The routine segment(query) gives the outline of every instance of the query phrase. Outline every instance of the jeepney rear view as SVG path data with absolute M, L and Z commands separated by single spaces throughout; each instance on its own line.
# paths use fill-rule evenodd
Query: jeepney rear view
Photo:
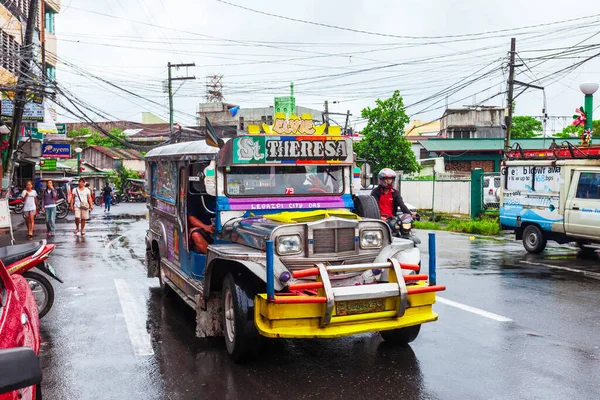
M 164 292 L 175 292 L 197 311 L 196 332 L 199 337 L 224 335 L 229 354 L 237 361 L 256 354 L 260 337 L 281 338 L 328 338 L 379 331 L 386 340 L 407 344 L 418 336 L 420 325 L 438 319 L 432 309 L 436 292 L 445 287 L 427 284 L 427 275 L 420 275 L 420 253 L 413 241 L 393 237 L 387 224 L 379 218 L 378 205 L 371 196 L 357 196 L 352 141 L 341 136 L 335 128 L 328 131 L 306 119 L 288 120 L 277 118 L 270 133 L 239 136 L 213 147 L 202 141 L 165 146 L 147 153 L 148 199 L 150 225 L 147 237 L 148 276 L 158 276 Z M 204 255 L 195 246 L 193 222 L 197 218 L 214 225 L 214 234 L 201 232 L 210 243 Z M 288 134 L 279 136 L 278 129 Z

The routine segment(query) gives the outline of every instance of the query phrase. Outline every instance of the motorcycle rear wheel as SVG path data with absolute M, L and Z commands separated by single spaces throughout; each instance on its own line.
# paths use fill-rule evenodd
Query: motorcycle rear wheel
M 39 319 L 43 318 L 48 313 L 52 306 L 54 301 L 54 290 L 51 284 L 47 278 L 36 272 L 28 271 L 23 274 L 23 276 L 27 281 L 34 295 L 38 309 Z
M 62 219 L 66 218 L 69 212 L 69 208 L 66 203 L 62 203 L 57 206 L 57 215 L 56 215 L 58 219 Z
M 23 212 L 24 204 L 22 203 L 18 203 L 20 204 L 16 204 L 13 208 L 13 212 L 16 214 L 21 214 Z

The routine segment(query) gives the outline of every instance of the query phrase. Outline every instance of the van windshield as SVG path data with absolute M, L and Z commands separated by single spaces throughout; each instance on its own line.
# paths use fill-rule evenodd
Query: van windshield
M 233 197 L 261 197 L 277 195 L 286 196 L 339 195 L 344 191 L 342 167 L 334 166 L 295 166 L 244 167 L 226 167 L 226 195 Z

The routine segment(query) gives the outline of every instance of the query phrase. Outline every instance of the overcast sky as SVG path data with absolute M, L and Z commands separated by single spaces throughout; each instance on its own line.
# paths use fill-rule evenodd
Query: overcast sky
M 272 106 L 273 97 L 289 95 L 289 82 L 295 82 L 296 104 L 321 109 L 325 100 L 330 101 L 330 112 L 352 112 L 351 122 L 361 127 L 360 110 L 397 90 L 401 90 L 410 118 L 426 121 L 439 119 L 447 103 L 453 108 L 469 104 L 506 105 L 506 60 L 512 36 L 516 37 L 519 56 L 518 80 L 544 86 L 548 113 L 557 116 L 569 116 L 584 102 L 578 84 L 585 81 L 600 82 L 600 59 L 596 58 L 573 70 L 568 67 L 600 52 L 600 2 L 591 0 L 568 2 L 553 0 L 454 1 L 440 0 L 367 1 L 347 0 L 307 0 L 303 1 L 233 0 L 229 2 L 274 15 L 266 15 L 212 0 L 62 0 L 63 10 L 56 18 L 59 58 L 67 63 L 58 65 L 57 78 L 64 87 L 111 118 L 140 121 L 142 111 L 151 111 L 168 121 L 168 102 L 162 86 L 167 76 L 167 63 L 195 63 L 197 67 L 175 71 L 174 76 L 195 75 L 198 80 L 185 82 L 175 96 L 176 122 L 193 126 L 198 103 L 204 102 L 206 75 L 213 73 L 223 74 L 225 100 L 243 107 Z M 543 91 L 529 90 L 517 99 L 516 115 L 542 115 Z M 345 30 L 288 20 L 281 16 L 350 29 Z M 138 95 L 129 94 L 87 75 L 92 74 Z M 65 114 L 60 120 L 75 120 Z M 76 71 L 71 63 L 82 69 Z M 351 31 L 362 30 L 373 34 Z

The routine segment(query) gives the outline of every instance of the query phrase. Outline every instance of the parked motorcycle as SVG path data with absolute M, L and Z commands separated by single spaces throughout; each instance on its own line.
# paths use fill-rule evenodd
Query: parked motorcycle
M 24 204 L 24 200 L 20 197 L 12 197 L 10 198 L 9 199 L 9 209 L 16 214 L 19 214 L 23 212 Z
M 52 285 L 45 275 L 36 271 L 31 271 L 35 268 L 59 282 L 64 283 L 57 275 L 55 269 L 46 260 L 55 248 L 55 244 L 47 244 L 46 239 L 38 243 L 30 243 L 12 246 L 0 247 L 0 259 L 10 275 L 17 274 L 21 275 L 27 280 L 36 300 L 40 319 L 48 313 L 52 306 L 54 301 L 54 290 Z
M 392 231 L 393 236 L 411 240 L 417 245 L 421 243 L 420 239 L 412 234 L 412 230 L 414 226 L 414 220 L 411 214 L 406 213 L 393 217 L 388 218 L 387 222 L 390 227 Z
M 124 194 L 122 198 L 123 202 L 143 202 L 145 201 L 145 197 L 143 193 L 131 191 L 129 191 L 125 194 Z

